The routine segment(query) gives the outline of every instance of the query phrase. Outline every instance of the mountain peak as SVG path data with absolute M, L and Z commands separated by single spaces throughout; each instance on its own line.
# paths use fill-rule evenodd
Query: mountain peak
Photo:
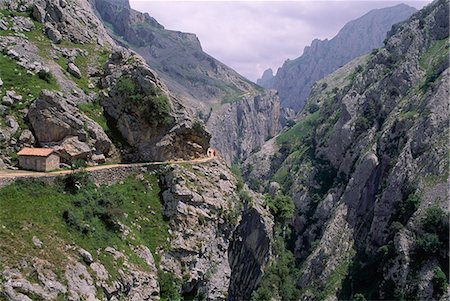
M 276 89 L 279 93 L 282 106 L 291 108 L 295 110 L 301 110 L 314 82 L 333 72 L 353 59 L 369 52 L 373 49 L 381 47 L 388 32 L 394 24 L 404 21 L 418 10 L 405 4 L 400 4 L 395 6 L 372 10 L 360 17 L 347 23 L 338 33 L 336 36 L 329 40 L 324 40 L 314 39 L 310 46 L 306 46 L 304 50 L 303 55 L 293 60 L 286 61 L 276 74 L 270 85 L 263 85 L 263 87 Z

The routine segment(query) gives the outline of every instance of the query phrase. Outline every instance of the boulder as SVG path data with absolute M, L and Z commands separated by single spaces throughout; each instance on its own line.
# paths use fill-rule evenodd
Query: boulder
M 13 101 L 22 101 L 23 97 L 22 96 L 15 93 L 15 91 L 11 90 L 6 92 L 6 96 L 10 97 Z
M 0 105 L 0 115 L 3 115 L 7 112 L 8 108 L 8 107 L 4 105 Z
M 68 64 L 68 66 L 67 71 L 72 75 L 79 79 L 81 78 L 81 73 L 79 69 L 75 64 L 71 62 L 71 63 Z
M 0 30 L 8 30 L 8 25 L 4 20 L 0 20 Z
M 101 164 L 106 162 L 106 158 L 104 154 L 96 155 L 95 153 L 93 156 L 92 154 L 91 161 L 95 163 Z
M 91 148 L 86 143 L 79 140 L 78 137 L 72 136 L 74 137 L 69 137 L 65 139 L 61 144 L 58 150 L 61 156 L 68 161 L 71 162 L 78 159 L 83 159 L 87 160 L 91 152 Z
M 9 96 L 5 95 L 2 100 L 2 104 L 6 106 L 11 106 L 14 102 Z
M 33 129 L 35 137 L 39 143 L 55 146 L 60 144 L 68 137 L 78 137 L 80 141 L 86 141 L 89 136 L 89 141 L 84 144 L 89 144 L 91 149 L 95 148 L 97 154 L 102 153 L 106 155 L 108 154 L 112 144 L 108 137 L 99 125 L 84 115 L 76 108 L 74 104 L 62 96 L 56 93 L 44 90 L 34 103 L 29 108 L 28 118 Z
M 8 129 L 11 134 L 12 135 L 16 133 L 19 128 L 19 125 L 15 118 L 16 117 L 11 116 L 7 116 L 5 119 L 5 123 L 8 127 Z
M 35 139 L 31 131 L 27 129 L 21 133 L 21 134 L 19 138 L 19 142 L 22 144 L 32 145 L 35 143 Z
M 58 44 L 61 42 L 62 36 L 60 32 L 58 30 L 51 26 L 46 26 L 46 33 L 48 37 L 53 43 Z
M 35 20 L 41 23 L 43 23 L 44 22 L 46 13 L 44 9 L 40 6 L 36 4 L 34 4 L 32 10 L 32 15 Z
M 35 236 L 33 236 L 32 239 L 33 244 L 38 248 L 42 248 L 43 244 L 42 241 L 41 241 Z
M 92 255 L 87 251 L 81 248 L 79 249 L 79 253 L 85 263 L 89 265 L 94 262 Z

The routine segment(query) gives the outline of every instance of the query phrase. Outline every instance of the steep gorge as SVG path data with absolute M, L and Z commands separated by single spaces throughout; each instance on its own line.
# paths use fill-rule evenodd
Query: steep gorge
M 449 80 L 448 1 L 440 0 L 432 3 L 404 22 L 398 24 L 390 31 L 383 47 L 366 56 L 358 58 L 316 83 L 297 124 L 266 143 L 261 150 L 246 161 L 244 174 L 253 188 L 264 192 L 274 185 L 280 185 L 284 193 L 292 197 L 296 205 L 296 214 L 291 223 L 291 234 L 287 244 L 294 254 L 301 272 L 297 279 L 300 299 L 316 300 L 357 299 L 434 299 L 444 300 L 448 298 L 448 230 L 448 169 Z

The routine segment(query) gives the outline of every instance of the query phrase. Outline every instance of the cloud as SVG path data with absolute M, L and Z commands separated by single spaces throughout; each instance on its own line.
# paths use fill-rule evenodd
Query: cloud
M 131 0 L 131 7 L 142 12 L 147 12 L 168 29 L 194 33 L 199 37 L 204 51 L 228 65 L 249 79 L 255 81 L 265 69 L 271 68 L 275 71 L 288 58 L 292 59 L 301 55 L 305 46 L 309 45 L 313 39 L 318 38 L 322 39 L 331 38 L 349 21 L 358 18 L 372 9 L 395 5 L 402 2 L 420 8 L 431 1 L 278 1 L 165 1 Z

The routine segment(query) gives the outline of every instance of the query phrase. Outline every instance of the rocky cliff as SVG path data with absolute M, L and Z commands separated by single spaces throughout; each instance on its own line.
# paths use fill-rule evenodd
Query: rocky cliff
M 439 0 L 432 3 L 406 21 L 397 25 L 389 32 L 384 47 L 355 60 L 315 84 L 298 123 L 267 143 L 246 162 L 245 175 L 253 188 L 267 190 L 278 182 L 286 194 L 291 195 L 296 205 L 296 213 L 291 223 L 292 234 L 285 242 L 294 253 L 301 273 L 297 278 L 299 294 L 303 300 L 395 299 L 447 300 L 448 296 L 448 230 L 448 170 L 449 77 L 448 0 Z
M 1 224 L 0 237 L 4 243 L 0 249 L 0 296 L 9 300 L 54 300 L 60 298 L 70 300 L 178 300 L 184 299 L 225 300 L 229 296 L 242 292 L 251 293 L 258 282 L 271 254 L 271 217 L 261 205 L 260 195 L 252 194 L 252 204 L 244 202 L 239 193 L 249 193 L 244 187 L 236 188 L 239 184 L 223 162 L 217 161 L 195 165 L 171 165 L 167 167 L 131 170 L 117 179 L 108 179 L 108 185 L 98 183 L 90 174 L 76 173 L 44 183 L 37 180 L 23 180 L 1 188 L 0 209 Z M 46 214 L 36 215 L 37 210 Z
M 297 111 L 301 110 L 311 90 L 311 86 L 318 80 L 331 73 L 354 58 L 370 52 L 373 49 L 381 46 L 388 30 L 396 23 L 403 21 L 413 14 L 417 10 L 404 4 L 381 9 L 373 10 L 361 17 L 346 24 L 332 40 L 314 40 L 310 46 L 305 47 L 303 55 L 293 60 L 287 60 L 278 70 L 275 76 L 270 77 L 270 72 L 266 71 L 258 83 L 264 87 L 277 90 L 280 96 L 282 106 L 291 108 Z
M 179 300 L 183 299 L 224 300 L 242 291 L 248 296 L 258 283 L 271 255 L 272 226 L 270 215 L 262 205 L 262 196 L 252 192 L 236 179 L 223 161 L 214 159 L 202 164 L 155 165 L 143 164 L 106 169 L 101 172 L 72 173 L 66 177 L 50 176 L 35 180 L 2 175 L 0 201 L 0 300 Z M 0 97 L 0 168 L 14 169 L 17 162 L 16 152 L 24 146 L 44 146 L 54 148 L 65 162 L 77 166 L 82 161 L 92 164 L 116 161 L 163 161 L 198 158 L 206 155 L 210 137 L 201 120 L 183 97 L 174 95 L 139 55 L 118 45 L 111 39 L 86 0 L 0 1 Z
M 0 94 L 2 101 L 0 112 L 2 119 L 0 123 L 0 168 L 16 165 L 15 153 L 25 146 L 48 146 L 57 150 L 66 163 L 82 160 L 93 163 L 122 160 L 131 161 L 161 161 L 177 158 L 190 158 L 204 156 L 209 145 L 210 136 L 195 111 L 186 106 L 187 100 L 173 95 L 154 71 L 136 54 L 117 45 L 109 36 L 87 1 L 35 1 L 22 2 L 2 1 L 0 44 L 2 68 L 0 75 L 1 81 Z
M 103 22 L 110 28 L 109 32 L 114 39 L 125 46 L 131 48 L 142 56 L 150 66 L 156 70 L 173 95 L 180 95 L 206 124 L 208 129 L 212 134 L 211 144 L 219 150 L 229 163 L 242 158 L 261 145 L 267 137 L 275 135 L 281 128 L 279 98 L 275 93 L 271 93 L 252 83 L 224 64 L 204 52 L 197 37 L 193 34 L 167 30 L 152 17 L 129 8 L 129 5 L 109 0 L 94 0 L 94 5 Z

